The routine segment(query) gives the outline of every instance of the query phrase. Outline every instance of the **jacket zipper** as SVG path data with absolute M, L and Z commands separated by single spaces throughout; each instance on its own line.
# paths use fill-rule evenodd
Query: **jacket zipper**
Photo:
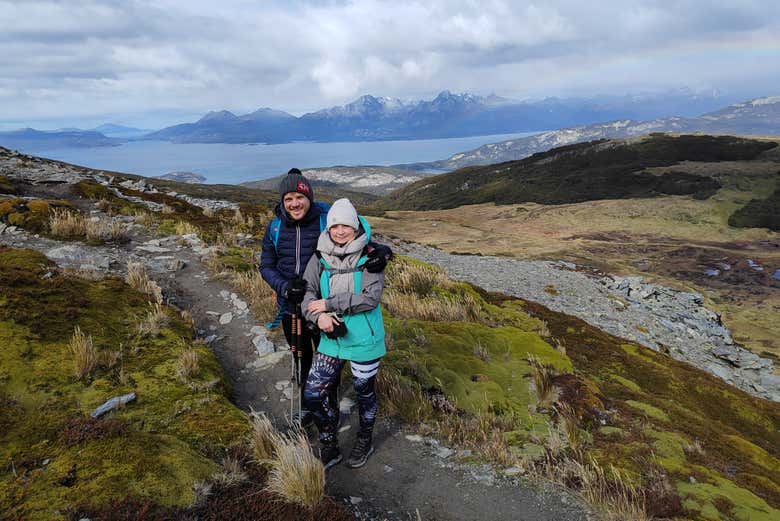
M 300 273 L 300 252 L 301 248 L 300 239 L 301 241 L 300 232 L 300 227 L 298 224 L 296 227 L 296 255 L 295 274 L 297 277 Z
M 363 315 L 371 332 L 373 338 L 374 335 L 375 337 L 375 333 L 372 326 L 371 326 L 370 322 L 366 313 L 363 313 Z

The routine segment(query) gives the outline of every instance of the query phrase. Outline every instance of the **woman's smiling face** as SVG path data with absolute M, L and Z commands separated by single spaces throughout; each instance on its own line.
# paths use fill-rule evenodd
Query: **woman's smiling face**
M 341 224 L 335 224 L 329 228 L 329 234 L 332 241 L 339 246 L 343 246 L 356 238 L 357 231 L 350 226 Z

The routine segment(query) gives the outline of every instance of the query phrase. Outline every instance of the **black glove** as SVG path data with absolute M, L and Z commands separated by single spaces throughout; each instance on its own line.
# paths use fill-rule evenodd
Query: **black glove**
M 306 292 L 307 283 L 302 277 L 294 277 L 288 284 L 286 295 L 287 300 L 291 303 L 296 305 L 302 303 Z
M 387 246 L 379 243 L 371 245 L 374 247 L 369 247 L 367 254 L 368 259 L 364 265 L 367 272 L 374 273 L 379 273 L 385 270 L 388 261 L 392 260 L 393 254 L 392 250 Z

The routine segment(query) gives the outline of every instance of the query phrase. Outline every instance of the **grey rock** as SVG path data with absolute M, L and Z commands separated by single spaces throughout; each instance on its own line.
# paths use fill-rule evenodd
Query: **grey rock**
M 233 319 L 233 313 L 231 312 L 226 312 L 221 315 L 219 319 L 219 324 L 224 325 L 229 324 Z
M 93 418 L 98 418 L 110 411 L 118 408 L 136 399 L 136 393 L 130 393 L 124 395 L 112 398 L 108 400 L 103 404 L 92 411 L 91 416 Z
M 167 263 L 166 268 L 169 271 L 175 272 L 179 271 L 185 267 L 186 265 L 185 261 L 178 259 L 173 259 Z
M 274 346 L 272 342 L 264 335 L 257 336 L 252 339 L 252 343 L 256 350 L 259 356 L 264 356 L 274 352 Z

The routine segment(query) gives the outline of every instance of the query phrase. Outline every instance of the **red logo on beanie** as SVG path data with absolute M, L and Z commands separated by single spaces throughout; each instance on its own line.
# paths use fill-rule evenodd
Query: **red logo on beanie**
M 302 181 L 298 181 L 296 191 L 304 194 L 309 195 L 310 193 L 310 188 L 308 184 L 306 182 Z

